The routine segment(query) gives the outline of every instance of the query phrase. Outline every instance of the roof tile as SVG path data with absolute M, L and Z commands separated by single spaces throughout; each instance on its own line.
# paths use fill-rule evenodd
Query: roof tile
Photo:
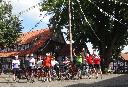
M 34 31 L 21 34 L 19 38 L 18 39 L 18 43 L 19 45 L 26 44 L 33 42 L 38 36 L 41 36 L 39 40 L 37 40 L 33 47 L 29 49 L 21 51 L 17 51 L 13 52 L 14 51 L 10 52 L 0 52 L 0 57 L 6 57 L 18 55 L 23 55 L 33 53 L 35 51 L 41 46 L 45 43 L 45 41 L 49 39 L 50 37 L 50 30 L 48 29 L 40 29 L 42 30 L 38 30 Z

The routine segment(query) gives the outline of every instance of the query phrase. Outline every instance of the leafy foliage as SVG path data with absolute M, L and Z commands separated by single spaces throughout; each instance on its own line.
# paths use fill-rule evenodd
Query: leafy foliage
M 79 44 L 83 44 L 87 42 L 91 42 L 93 44 L 94 48 L 98 48 L 100 52 L 100 54 L 103 60 L 101 61 L 109 61 L 110 57 L 113 56 L 118 56 L 119 52 L 122 50 L 125 45 L 128 45 L 128 1 L 126 0 L 71 0 L 72 2 L 71 1 L 72 23 L 72 28 L 73 40 L 75 41 L 75 45 L 78 46 Z M 68 25 L 68 0 L 45 0 L 45 1 L 42 5 L 42 11 L 48 11 L 49 13 L 54 15 L 50 20 L 50 25 L 51 23 L 55 30 L 55 31 L 59 33 L 64 26 L 67 27 Z
M 1 3 L 0 1 L 0 46 L 4 47 L 5 46 L 11 46 L 15 44 L 17 40 L 17 36 L 18 38 L 20 31 L 21 33 L 22 26 L 21 25 L 21 21 L 18 19 L 19 18 L 14 15 L 12 15 L 12 8 L 11 4 L 7 3 L 2 1 Z

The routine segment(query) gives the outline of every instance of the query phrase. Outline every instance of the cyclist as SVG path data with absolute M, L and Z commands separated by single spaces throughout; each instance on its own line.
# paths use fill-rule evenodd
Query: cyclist
M 81 73 L 83 60 L 81 53 L 78 53 L 76 57 L 76 64 L 78 71 L 78 78 L 82 79 L 82 77 Z
M 89 78 L 90 80 L 92 73 L 93 75 L 94 68 L 93 63 L 93 59 L 91 54 L 87 54 L 86 57 L 87 62 L 89 66 Z
M 20 60 L 18 59 L 18 55 L 16 55 L 14 60 L 12 60 L 12 64 L 13 74 L 13 79 L 15 82 L 16 79 L 16 75 L 19 79 L 20 77 L 20 71 L 19 73 L 20 65 Z
M 51 67 L 52 67 L 51 63 L 52 55 L 51 57 L 50 53 L 46 53 L 46 57 L 44 59 L 43 64 L 46 77 L 45 81 L 46 80 L 49 81 L 47 80 L 51 81 Z
M 98 78 L 98 74 L 100 71 L 101 77 L 102 79 L 102 73 L 100 63 L 101 60 L 99 56 L 95 54 L 93 55 L 94 57 L 94 71 L 95 69 L 96 78 Z
M 36 62 L 34 57 L 33 54 L 30 55 L 29 66 L 30 78 L 32 82 L 34 82 L 34 78 L 35 66 L 35 62 Z

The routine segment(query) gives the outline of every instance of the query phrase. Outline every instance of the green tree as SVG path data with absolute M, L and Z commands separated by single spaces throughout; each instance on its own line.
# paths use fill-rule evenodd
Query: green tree
M 128 1 L 126 0 L 71 0 L 72 2 L 71 1 L 72 23 L 72 27 L 73 39 L 75 42 L 76 46 L 83 44 L 87 42 L 91 42 L 93 44 L 94 48 L 98 48 L 100 55 L 102 59 L 102 65 L 103 69 L 108 67 L 108 65 L 112 56 L 115 58 L 118 57 L 119 54 L 125 45 L 128 45 L 128 21 Z M 53 30 L 54 28 L 56 33 L 60 33 L 62 28 L 65 26 L 65 28 L 68 24 L 68 0 L 45 0 L 43 4 L 42 3 L 42 7 L 41 11 L 48 11 L 49 14 L 53 14 L 53 16 L 50 20 L 50 24 L 52 24 L 53 28 Z
M 12 8 L 11 4 L 7 3 L 3 1 L 1 2 L 0 3 L 0 47 L 5 47 L 14 45 L 16 43 L 18 36 L 19 38 L 19 33 L 20 33 L 22 28 L 21 24 L 21 20 L 20 22 L 19 18 L 12 14 Z

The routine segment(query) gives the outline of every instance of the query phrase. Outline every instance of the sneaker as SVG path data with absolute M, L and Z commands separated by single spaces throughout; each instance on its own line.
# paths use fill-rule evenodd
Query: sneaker
M 19 83 L 19 80 L 17 80 L 15 81 Z
M 42 79 L 42 82 L 45 82 L 46 80 L 47 79 Z
M 91 79 L 91 77 L 88 78 Z
M 96 76 L 96 79 L 98 79 L 98 76 Z
M 80 76 L 80 79 L 82 79 L 82 76 Z
M 49 81 L 48 77 L 47 79 L 46 77 L 46 81 Z
M 16 79 L 13 79 L 13 81 L 16 81 Z
M 49 80 L 50 83 L 52 81 L 50 77 Z

